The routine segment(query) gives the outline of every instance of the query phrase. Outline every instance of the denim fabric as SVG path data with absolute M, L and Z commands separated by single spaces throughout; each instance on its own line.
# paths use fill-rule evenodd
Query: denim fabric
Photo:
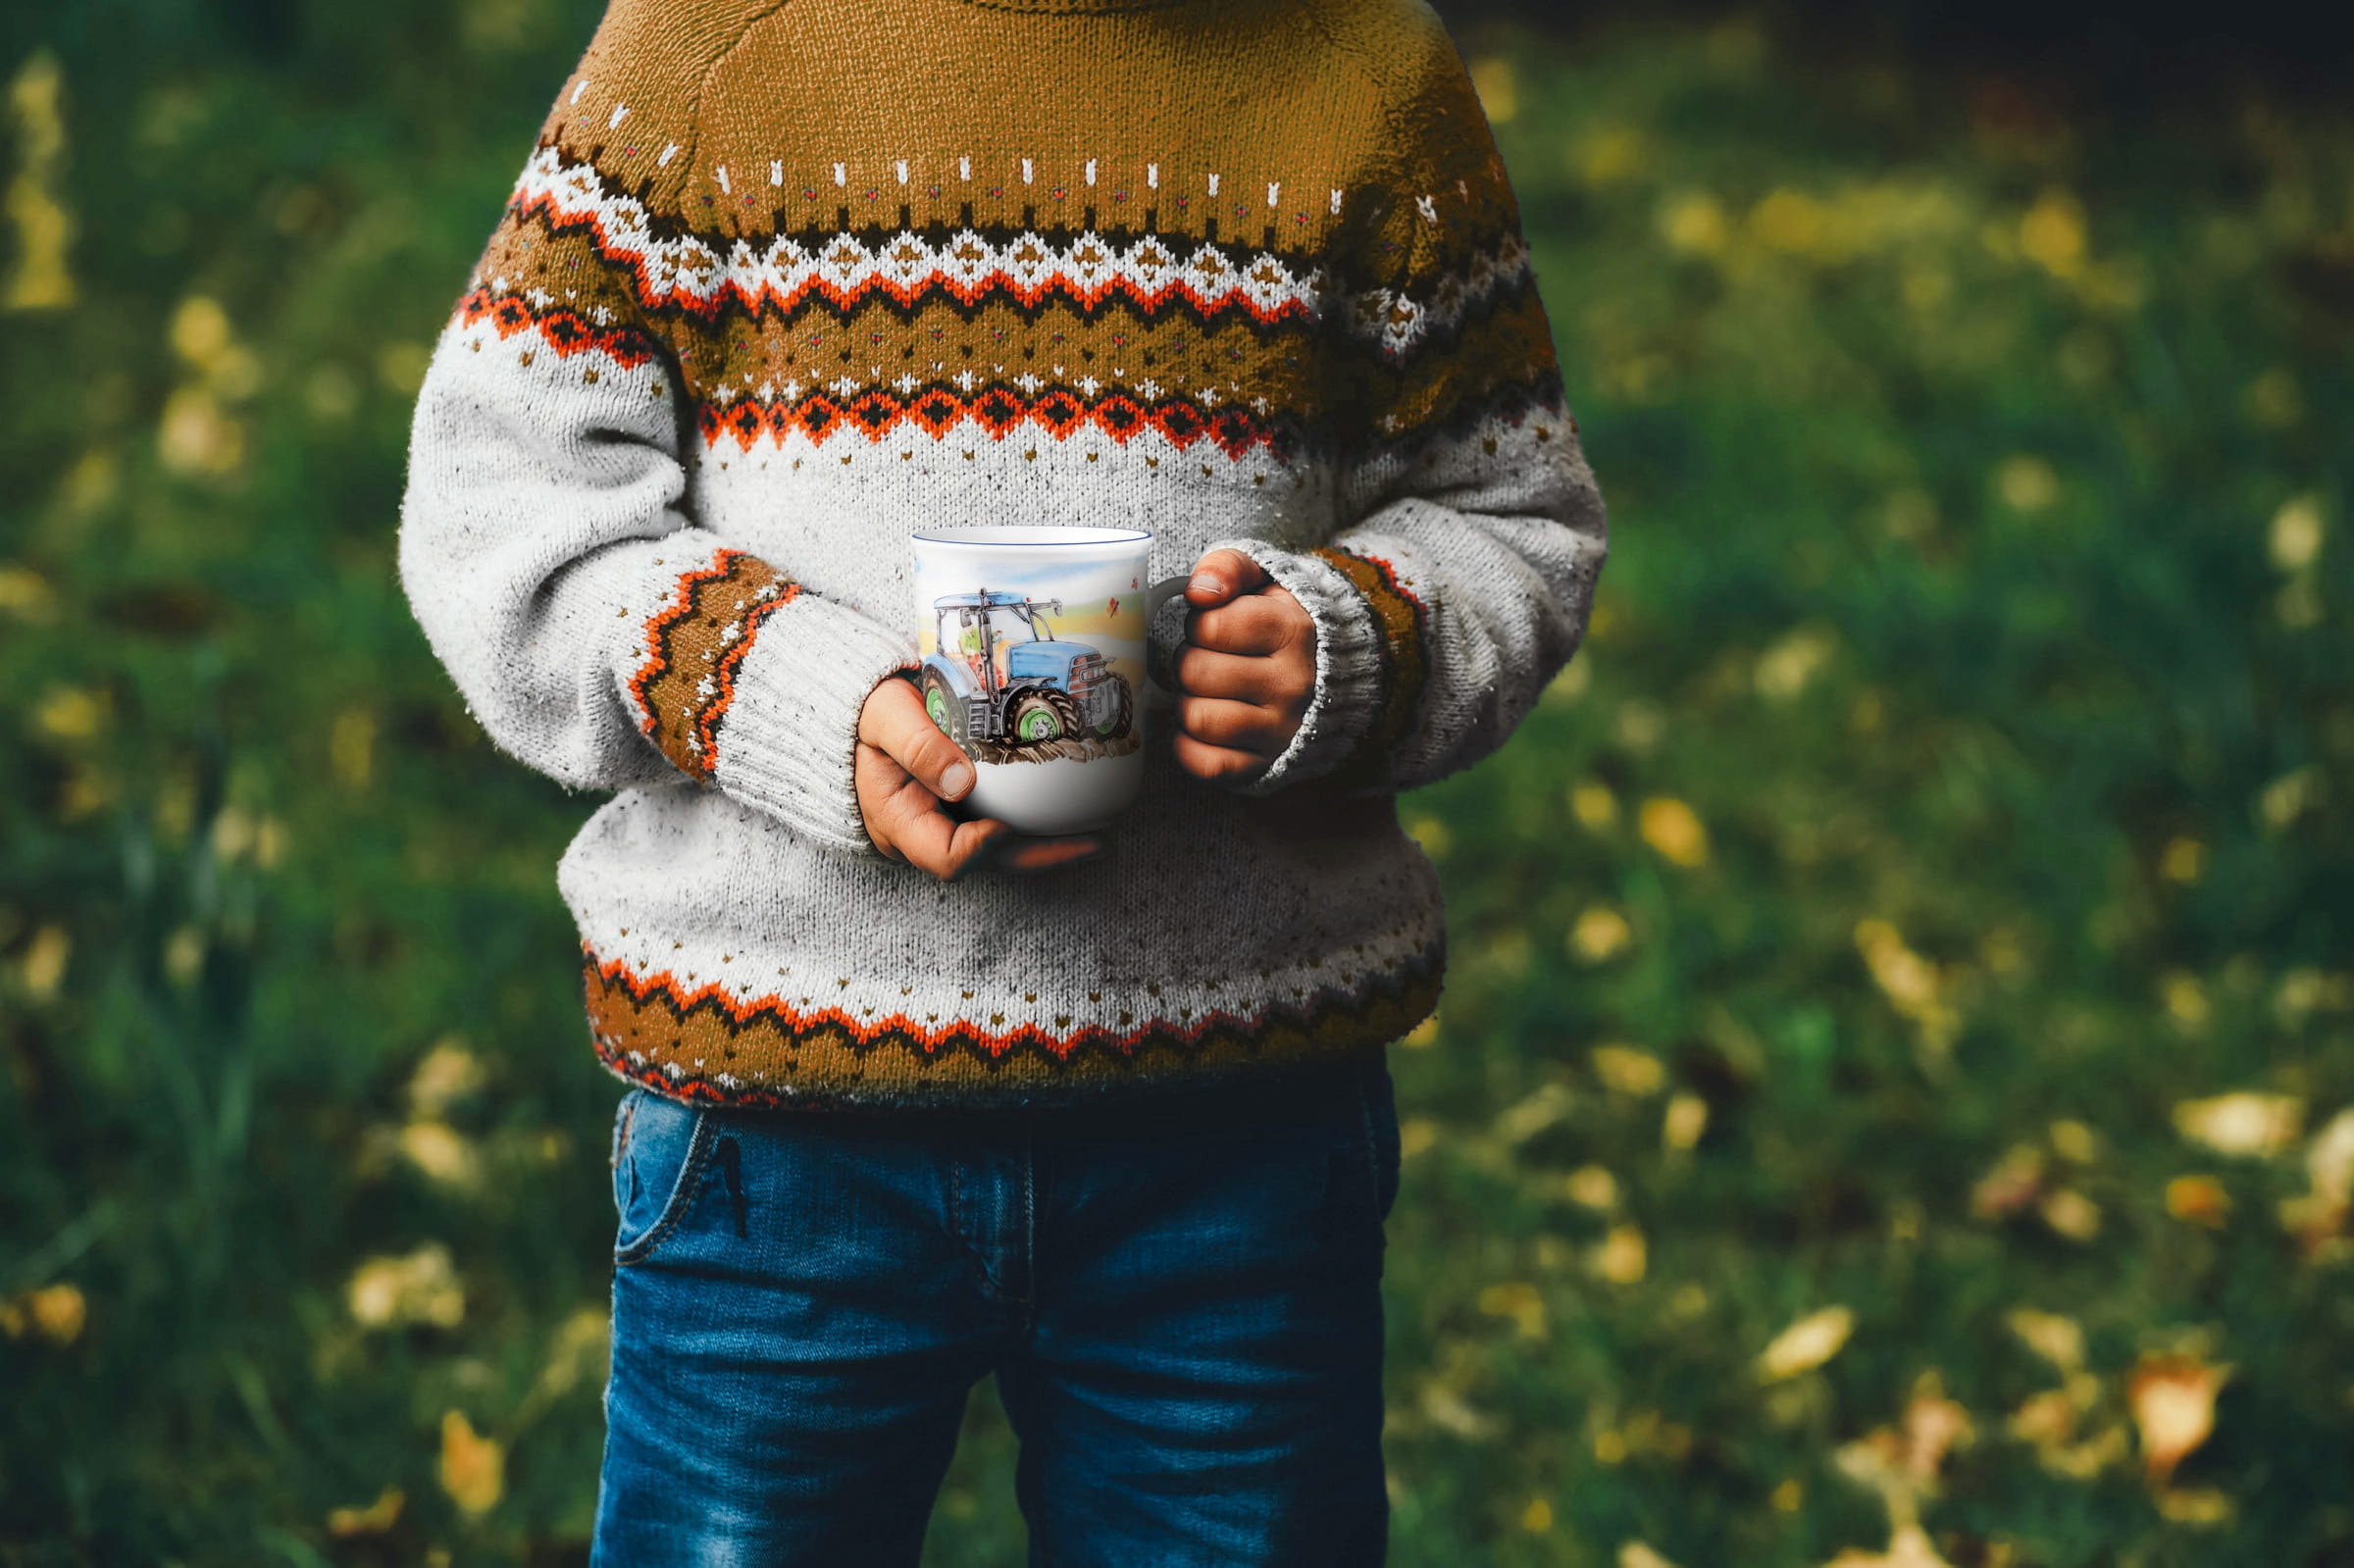
M 616 1243 L 607 1436 L 592 1559 L 595 1565 L 914 1565 L 971 1387 L 992 1373 L 1021 1443 L 1016 1482 L 1035 1568 L 1178 1568 L 1187 1564 L 1356 1568 L 1382 1561 L 1388 1513 L 1379 1444 L 1383 1224 L 1398 1189 L 1398 1126 L 1389 1074 L 1378 1056 L 1214 1114 L 869 1117 L 697 1108 L 633 1088 L 617 1108 L 613 1145 Z

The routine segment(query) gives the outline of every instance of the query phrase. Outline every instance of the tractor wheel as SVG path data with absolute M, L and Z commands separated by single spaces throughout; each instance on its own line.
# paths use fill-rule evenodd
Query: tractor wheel
M 1117 738 L 1127 733 L 1133 721 L 1133 694 L 1131 684 L 1125 677 L 1115 674 L 1111 678 L 1113 700 L 1110 711 L 1105 720 L 1096 726 L 1096 734 L 1103 738 Z
M 1080 734 L 1082 728 L 1075 705 L 1066 693 L 1051 687 L 1040 687 L 1025 692 L 1016 698 L 1009 715 L 1008 739 L 1015 745 L 1041 744 Z
M 923 675 L 921 688 L 925 708 L 935 725 L 962 747 L 966 739 L 965 706 L 947 679 L 938 669 L 927 669 Z

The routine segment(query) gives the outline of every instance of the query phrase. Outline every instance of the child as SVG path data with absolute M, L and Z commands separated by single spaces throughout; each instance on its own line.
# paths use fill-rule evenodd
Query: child
M 1038 1562 L 1365 1564 L 1382 1556 L 1379 1252 L 1399 1159 L 1384 1047 L 1434 1008 L 1445 953 L 1437 878 L 1398 825 L 1393 798 L 1499 746 L 1580 641 L 1606 538 L 1502 166 L 1455 47 L 1419 0 L 612 0 L 435 353 L 417 412 L 399 562 L 415 614 L 478 718 L 502 749 L 570 785 L 610 791 L 556 868 L 579 930 L 591 1041 L 616 1076 L 614 1347 L 596 1561 L 913 1564 L 970 1386 L 993 1372 L 1022 1443 L 1017 1489 Z M 908 533 L 938 522 L 1121 524 L 1154 531 L 1154 576 L 1192 569 L 1187 611 L 1155 625 L 1153 655 L 1186 691 L 1151 744 L 1140 802 L 1102 835 L 1036 840 L 952 809 L 973 772 L 918 700 Z

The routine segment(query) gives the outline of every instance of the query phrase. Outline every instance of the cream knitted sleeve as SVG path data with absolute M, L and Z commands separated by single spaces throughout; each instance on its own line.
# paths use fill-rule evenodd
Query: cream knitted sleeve
M 414 614 L 474 713 L 500 748 L 570 786 L 606 789 L 667 784 L 715 787 L 773 814 L 812 841 L 848 853 L 877 854 L 857 807 L 852 773 L 859 709 L 876 683 L 919 659 L 911 637 L 800 586 L 784 571 L 701 528 L 686 507 L 686 392 L 672 345 L 640 302 L 639 279 L 608 256 L 618 237 L 576 215 L 621 208 L 594 168 L 563 159 L 543 137 L 432 357 L 415 413 L 399 539 L 399 572 Z
M 1304 604 L 1319 630 L 1315 692 L 1298 734 L 1267 769 L 1237 786 L 1259 795 L 1316 779 L 1345 794 L 1406 790 L 1468 766 L 1500 747 L 1581 642 L 1608 544 L 1605 510 L 1566 404 L 1549 324 L 1531 272 L 1516 201 L 1462 61 L 1434 19 L 1395 118 L 1395 164 L 1381 212 L 1343 260 L 1342 375 L 1335 390 L 1341 528 L 1320 547 L 1288 551 L 1242 538 L 1213 541 L 1248 552 Z

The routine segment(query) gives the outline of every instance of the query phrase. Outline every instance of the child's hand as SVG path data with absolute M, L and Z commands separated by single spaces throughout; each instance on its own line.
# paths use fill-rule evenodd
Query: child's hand
M 1091 857 L 1101 849 L 1101 839 L 1089 835 L 1028 838 L 996 818 L 956 819 L 945 812 L 942 802 L 965 797 L 977 782 L 975 769 L 960 747 L 933 723 L 911 682 L 895 677 L 881 681 L 862 704 L 854 761 L 854 784 L 861 816 L 870 838 L 886 857 L 906 862 L 948 882 L 984 859 L 1015 871 L 1038 871 Z
M 1222 549 L 1206 553 L 1196 566 L 1184 598 L 1193 608 L 1187 641 L 1175 668 L 1183 693 L 1176 703 L 1180 729 L 1173 741 L 1176 759 L 1191 775 L 1213 781 L 1260 771 L 1289 745 L 1306 710 L 1314 689 L 1316 630 L 1305 609 L 1252 559 L 1238 550 Z

